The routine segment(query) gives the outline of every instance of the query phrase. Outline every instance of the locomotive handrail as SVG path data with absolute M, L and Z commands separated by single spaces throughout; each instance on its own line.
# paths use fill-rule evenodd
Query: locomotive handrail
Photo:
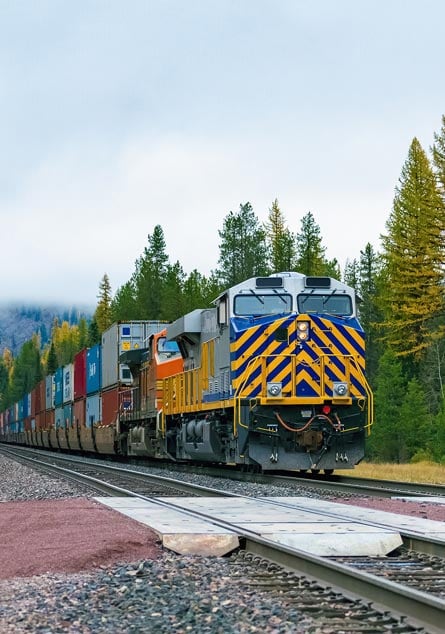
M 242 398 L 251 398 L 249 394 L 245 394 L 246 386 L 256 368 L 261 367 L 261 392 L 255 398 L 267 398 L 267 363 L 269 359 L 289 359 L 291 366 L 291 374 L 290 395 L 286 395 L 286 404 L 291 399 L 297 398 L 296 388 L 297 384 L 297 377 L 296 373 L 297 359 L 295 354 L 290 355 L 260 355 L 250 360 L 238 380 L 238 385 L 235 391 L 234 400 L 233 434 L 236 438 L 238 425 L 247 429 L 249 427 L 241 422 L 241 408 L 240 403 Z M 341 360 L 345 363 L 345 378 L 349 384 L 351 377 L 351 366 L 353 366 L 359 377 L 366 393 L 368 406 L 367 411 L 366 427 L 368 435 L 373 421 L 373 395 L 368 382 L 355 355 L 340 355 Z M 304 365 L 320 365 L 319 376 L 320 386 L 317 400 L 332 396 L 326 394 L 326 368 L 329 364 L 329 359 L 339 359 L 339 354 L 322 354 L 311 364 L 304 360 Z

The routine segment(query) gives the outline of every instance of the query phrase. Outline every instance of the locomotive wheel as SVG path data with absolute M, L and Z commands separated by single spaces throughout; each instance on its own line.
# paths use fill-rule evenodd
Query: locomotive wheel
M 324 469 L 324 473 L 326 476 L 330 476 L 334 473 L 334 469 Z
M 315 475 L 318 475 L 320 473 L 320 469 L 311 469 L 311 473 Z

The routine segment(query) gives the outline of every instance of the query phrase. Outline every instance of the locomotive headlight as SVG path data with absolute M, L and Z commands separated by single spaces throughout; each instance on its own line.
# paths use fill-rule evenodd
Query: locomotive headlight
M 300 341 L 306 341 L 309 337 L 309 322 L 305 321 L 301 321 L 297 322 L 297 339 Z
M 334 382 L 333 385 L 333 392 L 335 396 L 344 397 L 348 395 L 348 384 L 345 382 Z
M 282 386 L 281 382 L 276 382 L 272 383 L 268 383 L 267 386 L 267 392 L 269 396 L 273 397 L 277 397 L 281 396 Z

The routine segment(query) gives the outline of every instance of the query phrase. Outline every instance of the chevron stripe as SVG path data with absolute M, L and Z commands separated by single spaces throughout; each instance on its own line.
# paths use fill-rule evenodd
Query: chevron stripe
M 364 369 L 364 336 L 362 332 L 335 320 L 330 320 L 311 314 L 306 317 L 311 323 L 310 339 L 305 343 L 298 342 L 295 316 L 286 317 L 249 327 L 245 330 L 233 330 L 235 338 L 230 347 L 231 368 L 234 388 L 238 390 L 242 379 L 247 388 L 243 392 L 243 396 L 254 396 L 261 392 L 263 379 L 259 365 L 251 371 L 247 381 L 242 377 L 249 363 L 255 358 L 261 356 L 268 357 L 267 366 L 267 381 L 283 383 L 283 391 L 289 391 L 292 383 L 290 356 L 297 356 L 296 378 L 297 396 L 302 391 L 305 396 L 316 396 L 320 394 L 321 379 L 320 375 L 321 367 L 317 362 L 321 356 L 325 356 L 325 387 L 328 394 L 332 395 L 332 382 L 349 380 L 351 385 L 351 394 L 361 396 L 366 394 L 361 375 L 355 364 L 345 360 L 343 356 L 353 356 L 362 369 Z M 287 341 L 277 341 L 276 337 L 277 329 L 287 329 Z M 274 355 L 289 355 L 286 359 Z

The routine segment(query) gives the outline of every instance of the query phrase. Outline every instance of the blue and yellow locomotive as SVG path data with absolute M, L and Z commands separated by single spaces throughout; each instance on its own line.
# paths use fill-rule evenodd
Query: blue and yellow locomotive
M 248 279 L 224 292 L 214 302 L 214 308 L 192 311 L 167 327 L 166 339 L 176 343 L 183 359 L 183 371 L 161 380 L 162 403 L 156 419 L 157 455 L 168 454 L 172 459 L 240 465 L 249 470 L 323 470 L 329 474 L 335 469 L 353 468 L 364 456 L 365 439 L 372 425 L 373 396 L 365 376 L 365 357 L 364 334 L 357 317 L 355 290 L 333 278 L 309 276 L 292 272 Z

